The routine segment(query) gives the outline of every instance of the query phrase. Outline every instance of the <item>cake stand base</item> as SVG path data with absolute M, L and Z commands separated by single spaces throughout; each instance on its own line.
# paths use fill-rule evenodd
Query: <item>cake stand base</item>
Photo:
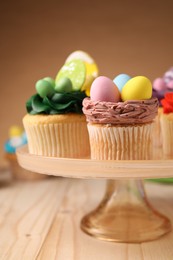
M 81 229 L 86 233 L 92 236 L 102 240 L 111 241 L 131 243 L 138 243 L 155 240 L 159 238 L 167 233 L 171 231 L 171 224 L 168 218 L 164 216 L 153 208 L 147 199 L 142 180 L 137 180 L 132 179 L 128 180 L 108 180 L 106 190 L 104 197 L 98 207 L 93 211 L 84 217 L 81 222 Z
M 151 160 L 127 160 L 121 161 L 105 160 L 105 161 L 80 158 L 60 158 L 40 156 L 29 154 L 27 146 L 18 148 L 16 152 L 19 164 L 24 168 L 28 170 L 48 175 L 60 176 L 65 177 L 99 179 L 108 179 L 106 193 L 100 204 L 97 208 L 82 219 L 81 226 L 83 231 L 92 236 L 103 240 L 110 241 L 134 243 L 138 243 L 157 239 L 171 231 L 171 224 L 168 218 L 164 216 L 153 208 L 148 201 L 145 192 L 142 181 L 137 179 L 154 178 L 164 178 L 173 177 L 173 160 L 163 154 L 162 149 L 155 150 L 155 159 Z

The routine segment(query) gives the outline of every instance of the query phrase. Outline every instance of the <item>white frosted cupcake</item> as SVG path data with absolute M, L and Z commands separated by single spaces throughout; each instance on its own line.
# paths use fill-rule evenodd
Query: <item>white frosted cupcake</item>
M 151 137 L 153 126 L 153 120 L 157 114 L 158 104 L 157 98 L 151 98 L 152 92 L 152 87 L 150 82 L 147 78 L 140 76 L 129 79 L 126 82 L 121 88 L 116 86 L 113 81 L 105 77 L 101 76 L 94 81 L 91 87 L 91 98 L 85 98 L 83 102 L 83 111 L 87 118 L 89 135 L 90 140 L 91 154 L 91 159 L 108 160 L 118 160 L 149 159 L 151 155 Z

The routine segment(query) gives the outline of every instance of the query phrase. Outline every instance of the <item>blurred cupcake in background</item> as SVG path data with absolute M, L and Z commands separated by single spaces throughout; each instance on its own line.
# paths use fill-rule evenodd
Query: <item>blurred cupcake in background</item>
M 162 137 L 163 149 L 163 153 L 171 158 L 173 157 L 173 92 L 167 92 L 164 97 L 161 101 L 162 107 L 163 105 L 163 110 L 161 114 L 160 115 L 160 121 Z
M 161 100 L 162 99 L 163 99 L 165 94 L 168 92 L 173 92 L 173 67 L 172 67 L 167 71 L 166 71 L 164 75 L 162 77 L 156 78 L 153 82 L 153 97 L 157 97 L 158 98 L 160 107 L 162 107 Z
M 162 102 L 161 101 L 164 97 L 166 93 L 171 92 L 173 92 L 173 67 L 172 67 L 167 71 L 166 71 L 162 77 L 156 78 L 153 82 L 153 97 L 157 97 L 159 101 L 159 105 L 158 114 L 155 120 L 154 129 L 155 134 L 155 138 L 153 138 L 153 143 L 155 147 L 161 147 L 162 145 L 162 137 L 160 121 L 160 115 L 162 114 L 163 110 Z
M 27 141 L 26 134 L 23 128 L 19 126 L 15 125 L 13 126 L 11 126 L 9 130 L 9 137 L 7 141 L 5 142 L 4 147 L 5 153 L 5 157 L 7 160 L 9 164 L 10 170 L 11 173 L 13 178 L 23 180 L 33 180 L 42 179 L 46 177 L 43 175 L 31 172 L 20 167 L 17 161 L 16 155 L 15 153 L 17 148 L 27 144 Z

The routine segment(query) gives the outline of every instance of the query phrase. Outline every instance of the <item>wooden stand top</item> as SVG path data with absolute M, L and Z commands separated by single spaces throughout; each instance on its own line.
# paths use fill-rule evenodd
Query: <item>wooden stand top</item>
M 23 146 L 17 150 L 17 158 L 20 165 L 24 168 L 31 171 L 36 172 L 43 174 L 73 178 L 108 179 L 127 178 L 125 179 L 134 178 L 162 178 L 173 177 L 173 159 L 168 158 L 163 156 L 159 149 L 153 159 L 149 160 L 113 161 L 106 161 L 94 160 L 82 158 L 78 159 L 72 158 L 64 158 L 48 157 L 40 156 L 29 154 L 27 146 Z

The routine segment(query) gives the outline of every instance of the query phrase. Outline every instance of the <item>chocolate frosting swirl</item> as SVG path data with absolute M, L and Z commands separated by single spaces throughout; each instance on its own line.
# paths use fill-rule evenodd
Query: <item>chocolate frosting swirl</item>
M 158 99 L 156 98 L 152 98 L 148 100 L 130 100 L 128 101 L 115 103 L 111 102 L 105 102 L 93 101 L 89 98 L 85 98 L 83 101 L 83 112 L 86 116 L 87 122 L 91 123 L 121 125 L 125 125 L 142 124 L 152 122 L 156 115 L 157 115 L 158 105 Z

